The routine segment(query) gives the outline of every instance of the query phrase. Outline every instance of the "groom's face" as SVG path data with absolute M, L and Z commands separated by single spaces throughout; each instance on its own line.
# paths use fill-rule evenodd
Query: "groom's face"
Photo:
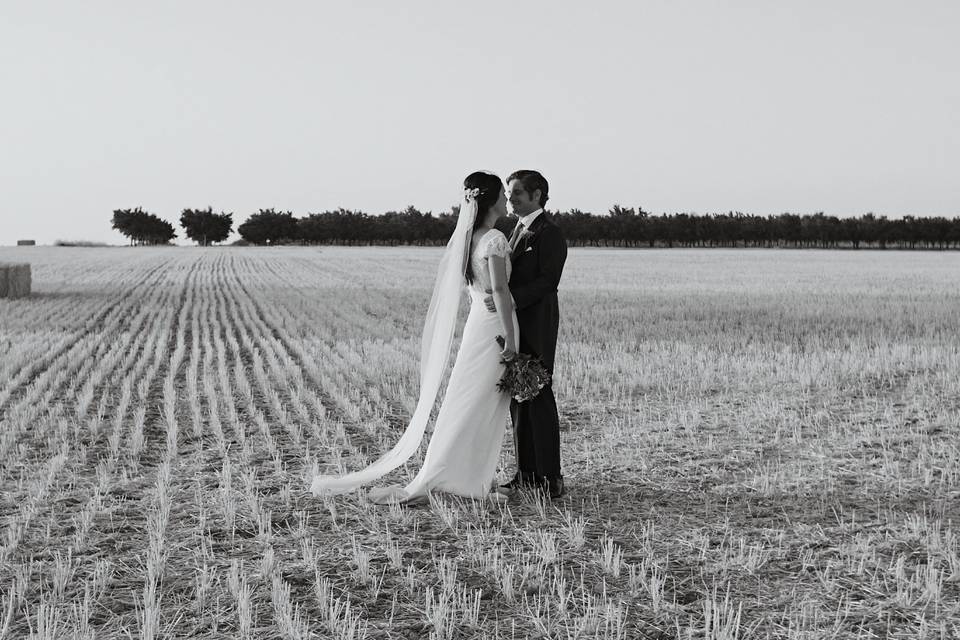
M 539 201 L 540 193 L 539 189 L 535 190 L 532 194 L 526 191 L 523 184 L 520 180 L 511 180 L 508 185 L 508 197 L 511 211 L 515 216 L 520 217 L 533 212 L 540 208 Z

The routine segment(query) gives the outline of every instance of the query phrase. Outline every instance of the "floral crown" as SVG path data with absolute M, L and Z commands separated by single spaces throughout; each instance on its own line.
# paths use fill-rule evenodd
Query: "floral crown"
M 476 187 L 472 188 L 464 188 L 464 196 L 465 200 L 469 202 L 475 200 L 482 192 L 480 188 Z

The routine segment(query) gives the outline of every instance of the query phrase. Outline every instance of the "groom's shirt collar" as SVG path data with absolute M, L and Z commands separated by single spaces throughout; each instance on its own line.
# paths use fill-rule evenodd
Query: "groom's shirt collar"
M 523 225 L 525 229 L 529 229 L 534 220 L 543 212 L 543 208 L 541 208 L 526 215 L 519 218 L 519 223 Z

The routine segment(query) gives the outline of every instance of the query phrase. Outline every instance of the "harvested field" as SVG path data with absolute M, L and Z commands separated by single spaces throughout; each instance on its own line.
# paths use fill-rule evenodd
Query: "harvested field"
M 567 495 L 554 503 L 524 494 L 501 506 L 440 496 L 428 507 L 384 509 L 350 496 L 317 500 L 306 491 L 314 471 L 359 467 L 393 443 L 415 403 L 420 331 L 439 248 L 226 248 L 32 248 L 33 296 L 0 302 L 0 638 L 110 638 L 957 638 L 960 634 L 960 257 L 954 253 L 727 250 L 571 250 L 561 288 L 561 330 L 556 379 Z M 513 471 L 512 434 L 505 429 L 501 473 Z M 416 458 L 384 481 L 399 481 L 416 473 Z M 17 249 L 3 248 L 0 261 L 17 261 Z

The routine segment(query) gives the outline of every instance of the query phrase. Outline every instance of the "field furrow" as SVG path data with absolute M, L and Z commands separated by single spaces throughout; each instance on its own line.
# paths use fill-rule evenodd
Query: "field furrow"
M 393 638 L 687 638 L 952 637 L 960 634 L 960 374 L 958 258 L 950 254 L 793 252 L 571 250 L 560 291 L 561 327 L 555 379 L 567 496 L 553 502 L 522 492 L 503 505 L 436 495 L 422 508 L 372 506 L 360 493 L 319 499 L 307 492 L 313 472 L 358 469 L 394 444 L 416 402 L 420 331 L 439 252 L 430 248 L 171 248 L 37 249 L 34 296 L 0 305 L 0 639 L 26 637 Z M 418 454 L 380 483 L 403 481 L 417 471 L 427 439 Z M 504 431 L 500 476 L 513 472 L 512 429 Z
M 102 328 L 99 335 L 94 330 L 99 327 L 115 328 L 116 323 L 129 321 L 131 308 L 141 302 L 138 296 L 131 296 L 131 291 L 148 286 L 152 279 L 163 276 L 163 267 L 162 263 L 145 272 L 138 274 L 138 279 L 131 284 L 129 289 L 122 289 L 103 305 L 86 305 L 75 310 L 74 324 L 79 327 L 53 345 L 49 345 L 40 358 L 33 358 L 30 352 L 8 354 L 11 370 L 15 371 L 9 379 L 5 378 L 3 387 L 0 391 L 0 413 L 7 411 L 33 387 L 42 374 L 54 371 L 61 373 L 69 365 L 82 362 L 88 354 L 82 350 L 101 343 L 95 338 L 104 336 Z M 11 318 L 19 316 L 21 320 L 29 323 L 32 315 L 28 309 L 23 315 L 11 313 Z M 15 323 L 5 320 L 3 327 L 14 327 Z M 36 323 L 42 322 L 42 318 L 35 318 Z M 12 342 L 14 333 L 7 338 Z
M 416 379 L 419 353 L 415 355 L 394 351 L 393 344 L 382 350 L 383 342 L 366 344 L 367 353 L 362 354 L 356 349 L 357 341 L 342 338 L 336 334 L 351 323 L 345 317 L 358 318 L 355 301 L 348 298 L 334 304 L 316 305 L 305 313 L 299 296 L 276 296 L 269 309 L 278 319 L 263 323 L 264 330 L 271 332 L 293 358 L 298 369 L 306 373 L 316 389 L 324 394 L 327 406 L 333 405 L 338 423 L 342 424 L 348 439 L 339 439 L 337 447 L 327 449 L 327 463 L 333 462 L 335 469 L 353 468 L 361 466 L 392 446 L 396 438 L 405 426 L 415 404 L 410 378 Z M 261 289 L 265 291 L 295 287 L 291 274 L 285 273 L 267 260 L 265 269 L 260 273 L 249 270 L 246 280 L 252 288 L 259 278 Z M 414 365 L 403 372 L 407 385 L 384 384 L 384 365 L 403 362 L 409 365 L 412 358 Z M 312 330 L 317 335 L 305 346 L 289 337 L 305 316 L 313 321 Z M 374 379 L 364 363 L 373 357 L 380 366 Z M 383 323 L 369 328 L 371 337 L 383 334 Z M 350 465 L 344 468 L 343 456 L 349 457 Z M 417 464 L 419 456 L 410 463 Z

